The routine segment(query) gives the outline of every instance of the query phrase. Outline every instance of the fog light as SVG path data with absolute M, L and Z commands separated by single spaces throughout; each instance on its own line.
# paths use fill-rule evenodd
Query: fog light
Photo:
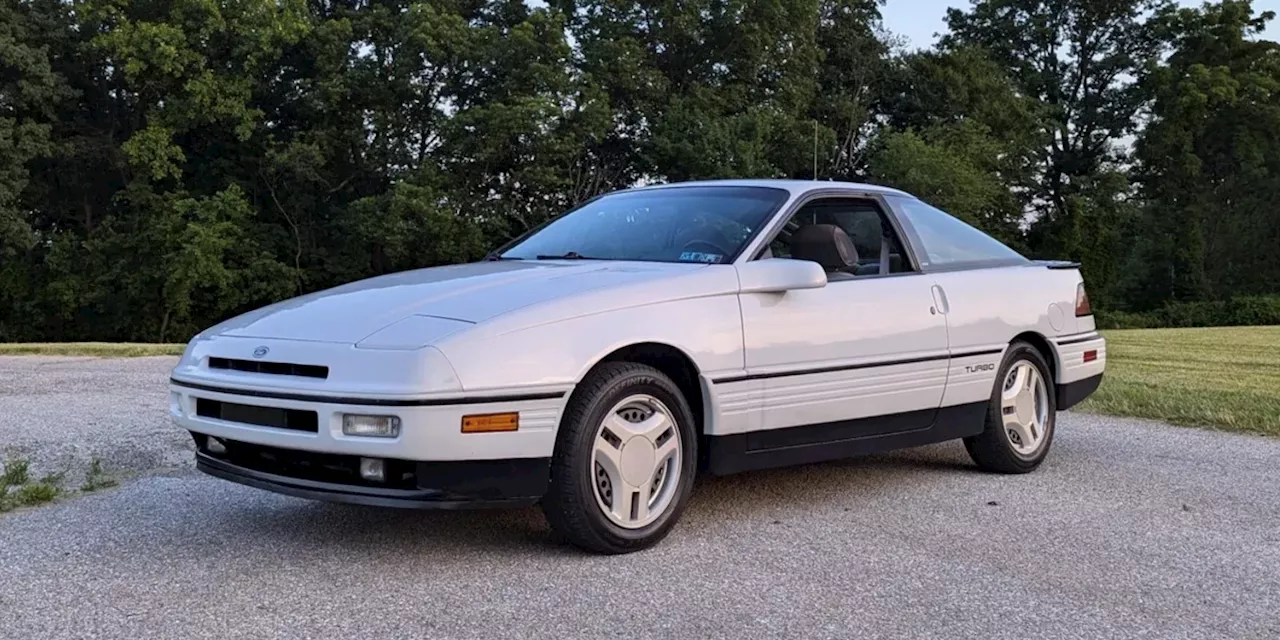
M 217 438 L 211 436 L 207 436 L 206 441 L 206 448 L 209 453 L 220 455 L 225 454 L 227 451 L 222 441 Z
M 393 416 L 380 416 L 343 414 L 343 435 L 355 436 L 393 438 L 398 437 L 400 430 L 400 418 Z
M 360 460 L 360 474 L 363 479 L 373 481 L 381 482 L 385 480 L 385 462 L 383 459 L 371 458 L 362 458 Z

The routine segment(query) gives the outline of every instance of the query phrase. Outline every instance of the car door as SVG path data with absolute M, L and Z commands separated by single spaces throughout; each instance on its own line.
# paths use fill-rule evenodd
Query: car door
M 893 195 L 884 199 L 901 222 L 921 266 L 935 286 L 938 307 L 947 320 L 951 359 L 942 407 L 987 402 L 991 396 L 1004 351 L 1015 335 L 1029 331 L 1053 336 L 1053 307 L 1058 306 L 1059 323 L 1065 315 L 1070 300 L 1055 305 L 1041 285 L 1043 269 L 1030 268 L 1031 262 L 997 240 L 956 218 L 918 199 Z
M 876 198 L 822 197 L 803 203 L 759 259 L 789 258 L 788 231 L 810 224 L 834 224 L 846 232 L 859 250 L 861 267 L 852 272 L 829 273 L 829 285 L 819 289 L 790 291 L 784 294 L 742 294 L 741 301 L 747 374 L 762 381 L 761 431 L 752 448 L 774 448 L 881 435 L 930 427 L 943 395 L 947 374 L 948 335 L 944 317 L 935 307 L 931 279 L 920 273 L 904 248 L 898 228 L 885 216 L 883 203 Z

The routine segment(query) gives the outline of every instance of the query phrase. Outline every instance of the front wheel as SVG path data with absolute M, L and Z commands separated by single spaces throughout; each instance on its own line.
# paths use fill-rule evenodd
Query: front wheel
M 988 471 L 1011 474 L 1026 473 L 1035 470 L 1047 455 L 1053 438 L 1056 419 L 1056 398 L 1052 391 L 1050 370 L 1042 354 L 1029 343 L 1016 341 L 1008 349 L 994 387 L 983 433 L 964 439 L 967 451 L 980 468 Z
M 552 528 L 576 546 L 599 553 L 626 553 L 648 548 L 663 539 L 675 525 L 692 489 L 697 457 L 697 435 L 689 404 L 675 383 L 655 368 L 635 363 L 607 363 L 592 373 L 574 393 L 561 424 L 552 464 L 551 485 L 542 507 Z

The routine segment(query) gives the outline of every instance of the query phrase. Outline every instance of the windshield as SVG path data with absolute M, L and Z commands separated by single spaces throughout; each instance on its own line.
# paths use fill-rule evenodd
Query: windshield
M 679 187 L 616 193 L 601 197 L 549 223 L 500 254 L 502 259 L 590 259 L 704 263 L 717 264 L 731 262 L 788 197 L 785 190 L 763 187 L 715 186 L 711 187 Z

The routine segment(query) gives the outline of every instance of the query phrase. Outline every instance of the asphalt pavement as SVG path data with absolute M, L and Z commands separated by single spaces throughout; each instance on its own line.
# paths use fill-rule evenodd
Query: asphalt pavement
M 1280 638 L 1280 441 L 1076 414 L 1063 414 L 1048 462 L 1034 474 L 1012 477 L 977 472 L 957 442 L 842 462 L 702 480 L 680 525 L 660 547 L 628 556 L 598 557 L 576 552 L 553 537 L 537 509 L 488 512 L 417 512 L 314 503 L 236 485 L 192 472 L 187 437 L 166 426 L 163 375 L 172 360 L 84 361 L 0 358 L 0 448 L 20 448 L 46 462 L 103 454 L 138 476 L 115 489 L 66 499 L 54 505 L 0 515 L 0 638 L 597 638 L 1153 638 Z M 43 428 L 79 441 L 68 446 Z
M 193 469 L 190 437 L 173 426 L 168 417 L 166 384 L 170 370 L 179 360 L 173 356 L 118 359 L 66 357 L 0 356 L 0 458 L 18 457 L 30 460 L 34 474 L 63 473 L 68 486 L 78 486 L 94 457 L 119 477 Z

